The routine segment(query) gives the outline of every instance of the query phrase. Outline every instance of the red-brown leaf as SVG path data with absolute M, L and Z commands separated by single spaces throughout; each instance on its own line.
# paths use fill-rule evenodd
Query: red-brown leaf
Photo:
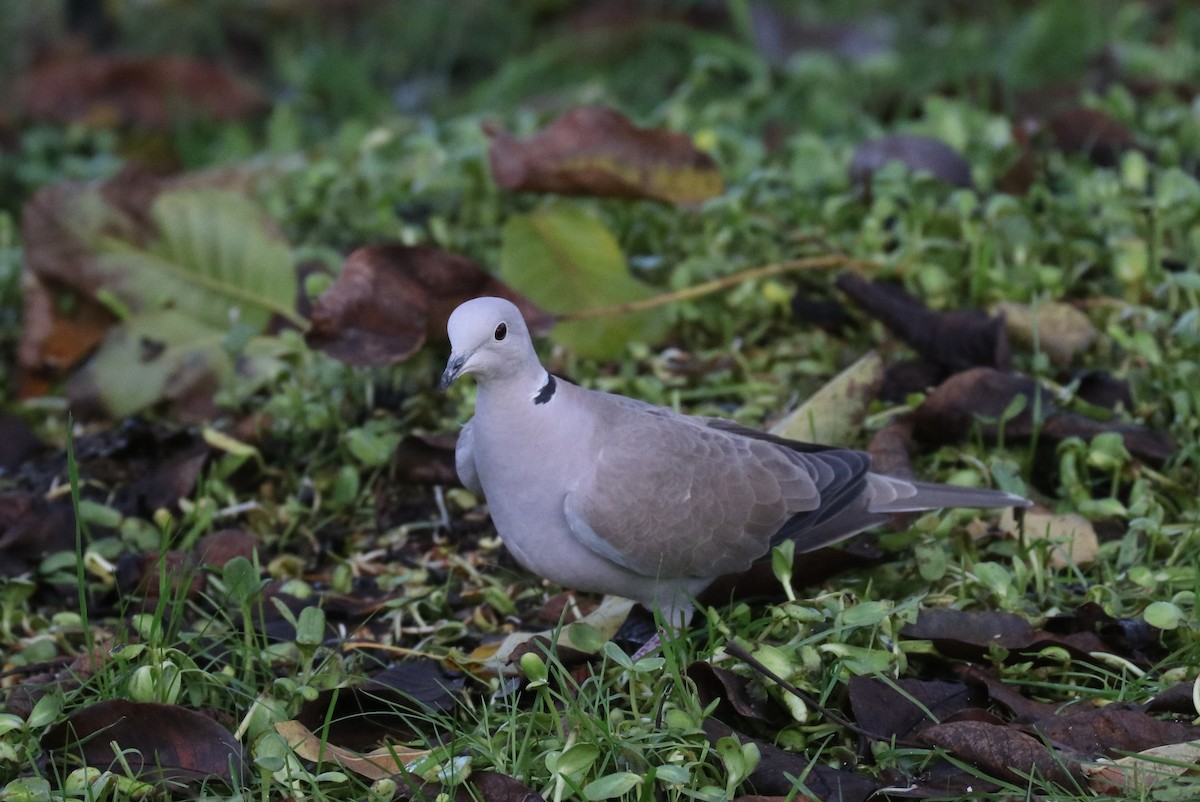
M 232 783 L 241 773 L 243 754 L 241 745 L 228 729 L 202 714 L 176 705 L 125 701 L 116 699 L 96 703 L 75 711 L 64 721 L 51 728 L 42 738 L 42 747 L 56 753 L 54 758 L 64 762 L 81 759 L 87 765 L 124 774 L 112 747 L 116 743 L 126 764 L 143 780 L 164 783 L 191 783 L 217 779 Z
M 1024 785 L 1029 774 L 1038 777 L 1068 788 L 1083 777 L 1078 759 L 1053 751 L 1036 738 L 1008 727 L 973 721 L 964 721 L 936 725 L 925 730 L 920 737 L 926 743 L 943 749 L 978 768 L 990 776 Z
M 176 56 L 134 57 L 94 56 L 82 60 L 54 63 L 36 68 L 24 77 L 18 91 L 19 105 L 24 115 L 39 120 L 60 123 L 80 121 L 110 125 L 137 125 L 166 130 L 179 118 L 197 118 L 225 121 L 243 118 L 263 106 L 263 97 L 258 91 L 216 65 Z
M 1084 154 L 1096 164 L 1102 166 L 1115 166 L 1121 153 L 1138 147 L 1137 141 L 1125 126 L 1105 113 L 1096 109 L 1080 107 L 1064 111 L 1051 118 L 1046 124 L 1058 147 L 1063 151 Z
M 655 200 L 683 205 L 696 204 L 721 194 L 724 185 L 713 158 L 695 147 L 687 136 L 661 129 L 641 129 L 616 110 L 599 107 L 584 107 L 570 111 L 528 140 L 518 140 L 498 125 L 486 124 L 483 129 L 493 139 L 488 154 L 494 179 L 503 190 L 519 192 L 549 192 L 558 194 Z
M 117 318 L 96 298 L 101 291 L 112 287 L 112 276 L 101 269 L 95 242 L 110 236 L 142 248 L 159 236 L 149 212 L 156 198 L 164 191 L 191 187 L 244 188 L 244 175 L 235 171 L 216 171 L 164 179 L 143 169 L 129 168 L 102 182 L 64 181 L 42 188 L 23 206 L 21 227 L 24 244 L 22 290 L 25 321 L 18 350 L 22 398 L 45 393 L 51 382 L 72 371 L 102 340 Z M 73 302 L 66 305 L 56 302 L 65 295 Z
M 403 361 L 418 351 L 430 337 L 440 340 L 445 338 L 445 323 L 453 309 L 462 302 L 485 294 L 507 298 L 520 308 L 533 335 L 545 334 L 553 326 L 553 318 L 467 258 L 428 246 L 383 245 L 360 248 L 349 255 L 337 280 L 318 300 L 312 312 L 312 328 L 306 337 L 309 344 L 350 365 L 379 366 Z

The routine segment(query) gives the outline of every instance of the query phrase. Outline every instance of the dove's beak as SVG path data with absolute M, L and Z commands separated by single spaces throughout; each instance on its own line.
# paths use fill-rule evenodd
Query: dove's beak
M 467 359 L 467 355 L 460 355 L 452 353 L 449 359 L 446 367 L 439 381 L 439 390 L 444 392 L 449 386 L 462 372 Z

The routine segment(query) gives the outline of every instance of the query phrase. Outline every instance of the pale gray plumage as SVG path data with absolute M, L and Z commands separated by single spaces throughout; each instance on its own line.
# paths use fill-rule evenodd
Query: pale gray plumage
M 468 301 L 457 308 L 447 323 L 452 352 L 440 385 L 444 388 L 462 374 L 474 374 L 478 385 L 475 414 L 460 434 L 456 455 L 457 471 L 465 486 L 486 497 L 496 529 L 519 562 L 534 573 L 570 588 L 625 596 L 661 610 L 668 621 L 683 622 L 691 613 L 692 597 L 720 575 L 744 570 L 787 538 L 802 552 L 829 545 L 880 523 L 894 513 L 948 507 L 1028 506 L 1028 500 L 1004 492 L 909 481 L 869 472 L 870 456 L 860 451 L 796 443 L 716 418 L 691 417 L 629 398 L 582 388 L 549 375 L 539 362 L 520 311 L 507 300 L 485 297 Z

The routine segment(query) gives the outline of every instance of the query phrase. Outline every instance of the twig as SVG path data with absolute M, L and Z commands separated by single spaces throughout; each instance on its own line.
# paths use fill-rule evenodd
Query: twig
M 576 321 L 589 319 L 611 317 L 639 312 L 677 302 L 697 298 L 735 286 L 743 282 L 797 271 L 825 269 L 840 267 L 855 268 L 871 272 L 878 270 L 877 264 L 838 254 L 831 254 L 775 263 L 753 268 L 686 288 L 627 303 L 575 311 L 558 316 L 558 321 Z

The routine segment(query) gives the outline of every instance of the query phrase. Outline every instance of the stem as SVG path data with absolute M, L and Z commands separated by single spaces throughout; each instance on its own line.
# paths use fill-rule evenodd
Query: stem
M 805 270 L 813 270 L 843 267 L 860 269 L 869 272 L 875 272 L 880 268 L 877 264 L 838 254 L 832 254 L 774 263 L 746 270 L 690 287 L 631 302 L 570 312 L 559 316 L 558 321 L 574 321 L 623 315 L 648 310 L 680 301 L 689 300 L 717 292 L 737 285 L 746 281 Z

